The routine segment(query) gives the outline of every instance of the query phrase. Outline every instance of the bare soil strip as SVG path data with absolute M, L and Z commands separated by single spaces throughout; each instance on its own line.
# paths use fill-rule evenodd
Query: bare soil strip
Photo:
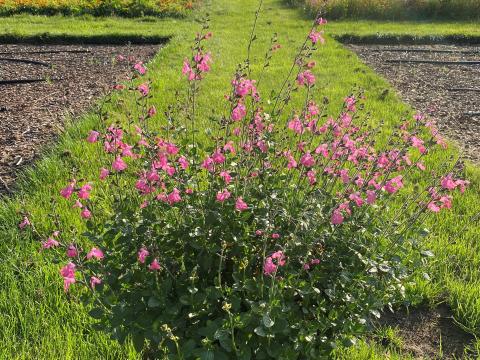
M 114 61 L 117 55 L 131 56 L 140 61 L 147 62 L 159 50 L 159 45 L 132 45 L 128 46 L 102 45 L 81 46 L 77 45 L 0 45 L 0 193 L 10 189 L 13 183 L 16 171 L 33 160 L 39 153 L 43 146 L 53 140 L 63 128 L 65 116 L 77 116 L 88 109 L 95 100 L 111 90 L 113 84 L 123 80 L 129 73 L 128 65 Z
M 480 86 L 480 46 L 431 45 L 410 47 L 404 46 L 399 49 L 398 45 L 383 46 L 373 45 L 345 45 L 357 54 L 361 60 L 387 79 L 398 91 L 402 98 L 420 112 L 428 114 L 437 122 L 442 133 L 450 139 L 458 144 L 463 151 L 463 157 L 480 164 L 480 97 L 478 93 Z
M 410 309 L 410 311 L 402 310 L 395 313 L 387 313 L 381 319 L 380 324 L 390 326 L 397 329 L 402 341 L 401 351 L 409 353 L 418 359 L 459 359 L 463 358 L 464 352 L 474 341 L 474 337 L 464 331 L 454 322 L 451 310 L 445 305 L 440 305 L 433 309 L 427 308 Z M 391 345 L 383 340 L 385 346 Z

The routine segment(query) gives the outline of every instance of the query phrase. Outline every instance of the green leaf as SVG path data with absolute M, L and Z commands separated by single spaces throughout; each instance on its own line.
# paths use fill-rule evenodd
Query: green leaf
M 434 253 L 430 250 L 423 250 L 425 251 L 421 251 L 421 254 L 426 257 L 434 257 Z
M 255 334 L 256 334 L 261 337 L 265 337 L 266 335 L 264 328 L 262 326 L 258 326 L 258 327 L 254 329 Z
M 268 313 L 263 315 L 263 323 L 266 328 L 271 328 L 275 323 L 270 317 Z
M 137 352 L 141 352 L 143 349 L 145 339 L 142 333 L 135 333 L 132 337 L 133 344 L 135 349 Z
M 148 303 L 147 302 L 148 307 L 152 308 L 159 307 L 161 304 L 159 300 L 153 296 L 149 298 Z
M 209 350 L 206 350 L 201 353 L 200 358 L 202 360 L 214 360 L 214 355 L 213 351 Z

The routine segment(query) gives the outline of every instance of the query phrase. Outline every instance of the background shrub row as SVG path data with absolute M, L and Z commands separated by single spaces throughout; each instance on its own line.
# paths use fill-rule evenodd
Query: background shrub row
M 53 15 L 57 14 L 72 15 L 116 16 L 128 17 L 151 16 L 184 16 L 188 10 L 193 8 L 194 4 L 194 0 L 0 0 L 0 16 L 7 16 L 20 13 L 29 13 L 39 15 Z
M 480 20 L 480 1 L 476 0 L 330 0 L 326 6 L 326 16 L 330 19 L 342 19 L 346 18 L 361 19 L 405 20 L 439 19 L 460 20 Z M 324 2 L 319 0 L 285 0 L 291 5 L 304 7 L 309 12 L 315 14 Z

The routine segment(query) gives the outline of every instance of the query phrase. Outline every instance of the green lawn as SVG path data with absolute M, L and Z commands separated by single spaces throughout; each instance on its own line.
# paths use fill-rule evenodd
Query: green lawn
M 65 133 L 37 164 L 22 175 L 15 197 L 0 202 L 0 312 L 0 359 L 134 359 L 139 357 L 130 345 L 122 347 L 108 339 L 106 335 L 93 331 L 87 313 L 78 300 L 64 294 L 57 266 L 49 263 L 39 251 L 39 240 L 16 230 L 20 211 L 26 210 L 39 231 L 44 234 L 54 230 L 51 199 L 72 175 L 69 171 L 74 166 L 77 170 L 77 177 L 96 178 L 100 160 L 93 147 L 87 147 L 84 139 L 90 128 L 98 127 L 98 119 L 91 113 L 70 125 Z M 446 300 L 453 307 L 457 320 L 474 333 L 480 334 L 480 247 L 479 243 L 480 223 L 470 223 L 470 217 L 480 211 L 480 169 L 469 165 L 466 170 L 472 185 L 462 198 L 457 198 L 453 211 L 444 213 L 427 224 L 432 231 L 428 245 L 437 255 L 430 265 L 431 282 L 421 279 L 411 291 L 431 301 Z M 136 35 L 146 37 L 171 37 L 171 41 L 158 54 L 149 66 L 156 102 L 161 106 L 173 100 L 175 88 L 184 81 L 180 73 L 182 60 L 188 52 L 193 36 L 200 26 L 198 19 L 204 15 L 202 10 L 184 19 L 111 19 L 20 16 L 0 19 L 0 39 L 45 37 L 46 32 L 53 39 L 67 35 L 79 38 L 93 34 L 99 36 L 110 35 L 117 39 L 123 35 Z M 367 109 L 373 113 L 373 121 L 385 120 L 387 124 L 394 124 L 411 111 L 391 90 L 386 97 L 380 96 L 390 85 L 359 61 L 357 57 L 331 38 L 315 56 L 318 92 L 331 98 L 331 107 L 336 107 L 355 84 L 366 89 Z M 243 59 L 257 0 L 213 0 L 204 4 L 210 15 L 214 37 L 209 43 L 214 59 L 213 71 L 205 80 L 199 105 L 206 115 L 213 109 L 224 105 L 223 94 L 229 89 L 229 81 L 237 63 Z M 253 47 L 253 59 L 261 60 L 272 33 L 277 32 L 282 48 L 272 61 L 269 75 L 263 79 L 259 90 L 264 93 L 280 81 L 291 64 L 291 59 L 310 25 L 300 12 L 284 6 L 282 0 L 267 0 L 258 25 L 258 38 Z M 352 34 L 370 35 L 378 33 L 430 35 L 447 34 L 467 34 L 480 36 L 477 24 L 408 23 L 390 24 L 379 22 L 332 22 L 326 29 L 331 35 Z M 62 214 L 59 220 L 66 230 L 82 223 L 71 209 L 57 205 Z M 434 154 L 427 166 L 432 170 L 457 153 L 455 149 Z M 360 347 L 357 358 L 374 358 L 375 349 Z

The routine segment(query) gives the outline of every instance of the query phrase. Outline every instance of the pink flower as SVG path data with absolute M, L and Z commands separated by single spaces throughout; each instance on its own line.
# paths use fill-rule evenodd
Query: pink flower
M 236 153 L 234 146 L 233 141 L 228 141 L 224 146 L 223 148 L 225 152 L 228 151 L 232 154 L 235 155 Z
M 134 68 L 139 74 L 144 75 L 146 73 L 146 69 L 143 64 L 144 63 L 140 62 L 134 65 Z
M 255 80 L 241 79 L 238 81 L 235 80 L 231 82 L 235 85 L 235 94 L 240 97 L 244 97 L 249 94 L 250 94 L 255 98 L 259 97 L 258 96 L 257 90 L 254 84 L 255 84 Z
M 327 20 L 321 17 L 319 17 L 316 22 L 319 25 L 323 25 L 327 24 Z
M 356 206 L 360 207 L 362 206 L 364 202 L 362 198 L 358 192 L 350 194 L 349 199 L 355 203 L 356 205 Z
M 273 233 L 271 237 L 274 239 L 279 239 L 280 238 L 280 234 L 276 233 Z
M 442 178 L 441 181 L 441 185 L 444 189 L 451 190 L 455 189 L 456 185 L 456 184 L 453 178 L 452 174 L 448 174 L 448 175 Z
M 339 173 L 340 177 L 343 183 L 346 184 L 350 182 L 350 178 L 348 174 L 348 170 L 347 169 L 343 169 L 339 171 Z
M 331 218 L 331 223 L 334 225 L 338 225 L 343 223 L 344 219 L 344 218 L 341 213 L 338 209 L 337 209 L 333 211 Z
M 312 42 L 312 44 L 315 44 L 320 41 L 321 44 L 324 44 L 325 42 L 325 40 L 322 35 L 323 35 L 323 31 L 319 32 L 312 30 L 309 35 L 309 38 Z
M 70 198 L 74 191 L 74 182 L 72 182 L 60 191 L 60 195 L 66 199 Z
M 222 177 L 225 183 L 228 184 L 231 182 L 231 178 L 232 179 L 230 174 L 226 171 L 223 171 L 219 173 L 220 177 Z
M 221 164 L 226 160 L 224 155 L 219 151 L 221 150 L 216 150 L 211 157 L 214 162 L 214 163 Z
M 189 163 L 186 157 L 182 156 L 178 159 L 178 163 L 180 164 L 181 168 L 185 170 L 186 169 L 188 168 L 189 164 Z
M 286 262 L 285 259 L 284 253 L 282 251 L 278 251 L 274 253 L 271 256 L 272 259 L 276 259 L 277 261 L 278 266 L 284 266 Z
M 271 257 L 267 257 L 265 260 L 264 265 L 264 273 L 265 275 L 269 275 L 274 274 L 277 268 L 277 265 L 274 264 L 272 259 Z
M 463 180 L 457 179 L 455 182 L 456 186 L 460 188 L 460 192 L 463 193 L 465 192 L 466 188 L 470 183 L 468 180 Z
M 309 153 L 311 152 L 307 152 L 301 157 L 300 162 L 303 166 L 308 167 L 313 167 L 315 164 L 315 160 L 311 154 Z
M 440 207 L 450 209 L 452 208 L 452 197 L 447 195 L 448 196 L 444 196 L 440 197 L 439 201 L 442 203 L 442 206 Z
M 422 171 L 424 171 L 426 169 L 424 164 L 421 162 L 417 162 L 416 166 Z
M 260 150 L 261 152 L 266 153 L 268 150 L 268 146 L 265 141 L 261 140 L 259 140 L 256 145 L 257 145 L 257 146 Z
M 155 114 L 156 116 L 157 111 L 155 106 L 154 105 L 150 107 L 147 112 L 147 116 L 150 118 L 154 116 Z
M 59 246 L 59 242 L 56 240 L 52 238 L 48 238 L 47 241 L 43 242 L 42 244 L 42 248 L 46 249 L 50 249 L 50 248 Z
M 195 73 L 191 67 L 189 61 L 186 59 L 185 58 L 182 69 L 182 74 L 186 75 L 189 81 L 191 81 L 195 79 L 196 77 Z
M 247 204 L 242 198 L 243 197 L 238 197 L 236 201 L 235 208 L 237 210 L 241 212 L 246 210 L 248 209 L 248 205 Z
M 376 192 L 372 190 L 367 190 L 367 203 L 371 205 L 375 203 L 376 199 Z
M 266 258 L 264 264 L 264 274 L 267 275 L 271 275 L 276 272 L 278 267 L 283 266 L 286 264 L 284 253 L 282 251 L 279 251 L 275 252 Z
M 91 213 L 88 208 L 84 207 L 80 214 L 82 218 L 87 219 L 89 219 L 91 217 Z
M 112 164 L 112 168 L 116 171 L 119 172 L 124 170 L 127 168 L 127 164 L 125 162 L 122 158 L 118 156 L 114 161 Z
M 174 188 L 171 193 L 167 196 L 167 201 L 168 201 L 170 205 L 172 205 L 181 201 L 182 199 L 180 195 L 180 191 L 176 188 Z
M 315 82 L 315 76 L 308 70 L 306 70 L 298 75 L 297 79 L 297 83 L 301 86 L 305 85 L 310 86 L 312 86 Z
M 78 192 L 78 194 L 77 194 L 80 199 L 88 199 L 90 196 L 90 191 L 92 190 L 92 186 L 90 184 L 86 184 L 82 186 Z
M 93 275 L 90 279 L 90 285 L 92 289 L 95 289 L 95 286 L 100 284 L 102 283 L 101 279 L 98 278 L 94 276 Z
M 207 157 L 203 162 L 201 166 L 203 168 L 211 172 L 214 170 L 214 162 L 212 158 L 211 157 Z
M 75 202 L 75 204 L 71 207 L 74 208 L 83 208 L 83 204 L 80 202 L 81 201 L 77 199 Z
M 144 264 L 147 256 L 149 255 L 149 251 L 145 248 L 143 247 L 138 251 L 137 255 L 138 257 L 138 261 L 142 264 Z
M 395 193 L 400 189 L 403 187 L 402 176 L 400 175 L 388 181 L 387 182 L 384 187 L 384 188 L 387 192 L 391 194 Z
M 98 260 L 102 260 L 104 257 L 104 253 L 99 249 L 95 247 L 93 247 L 87 255 L 87 259 L 90 259 L 95 258 Z
M 100 177 L 99 175 L 100 180 L 103 180 L 107 178 L 110 173 L 108 169 L 104 168 L 100 169 Z
M 414 147 L 416 147 L 423 155 L 426 151 L 426 149 L 424 145 L 424 141 L 419 138 L 412 136 L 411 138 L 411 142 Z
M 155 258 L 149 266 L 149 269 L 152 271 L 157 271 L 161 269 L 160 265 L 157 259 Z
M 165 146 L 166 152 L 170 155 L 176 155 L 179 151 L 178 147 L 175 144 L 171 143 L 166 143 Z
M 231 119 L 234 121 L 239 121 L 243 119 L 246 115 L 246 108 L 244 104 L 240 103 L 238 103 L 236 107 L 232 110 Z
M 65 292 L 68 291 L 71 285 L 72 284 L 76 282 L 75 277 L 75 272 L 76 266 L 74 263 L 70 262 L 61 269 L 60 272 L 61 275 L 64 279 L 64 288 Z
M 288 129 L 292 130 L 296 133 L 298 134 L 302 134 L 304 131 L 302 122 L 299 120 L 298 116 L 295 116 L 288 124 Z
M 257 236 L 262 236 L 263 235 L 263 231 L 261 230 L 256 230 L 255 233 Z
M 304 271 L 305 270 L 309 270 L 310 269 L 310 265 L 307 263 L 306 262 L 303 266 Z
M 22 229 L 26 228 L 26 227 L 31 225 L 31 224 L 27 216 L 24 216 L 22 220 L 18 225 L 19 228 Z
M 147 83 L 142 83 L 144 84 L 139 85 L 137 89 L 138 89 L 142 96 L 145 97 L 149 94 L 149 87 Z
M 72 244 L 73 245 L 69 245 L 69 247 L 67 249 L 67 257 L 72 258 L 76 257 L 78 256 L 78 252 L 75 246 Z
M 92 143 L 98 142 L 97 141 L 99 136 L 99 132 L 92 130 L 87 138 L 87 142 Z
M 433 201 L 431 201 L 427 206 L 428 209 L 433 212 L 438 213 L 440 211 L 440 207 Z
M 216 200 L 220 202 L 223 202 L 229 198 L 230 198 L 231 194 L 227 189 L 222 190 L 224 191 L 219 191 L 216 196 Z
M 197 64 L 197 68 L 202 72 L 209 72 L 210 70 L 211 54 L 209 53 L 204 54 L 202 53 L 198 53 L 195 57 L 194 61 L 195 60 Z
M 316 183 L 316 171 L 314 170 L 309 170 L 307 173 L 307 177 L 309 181 L 310 185 L 314 186 L 313 185 Z
M 328 145 L 326 144 L 321 144 L 315 149 L 315 153 L 318 154 L 322 155 L 324 158 L 328 158 L 329 154 L 328 149 Z

